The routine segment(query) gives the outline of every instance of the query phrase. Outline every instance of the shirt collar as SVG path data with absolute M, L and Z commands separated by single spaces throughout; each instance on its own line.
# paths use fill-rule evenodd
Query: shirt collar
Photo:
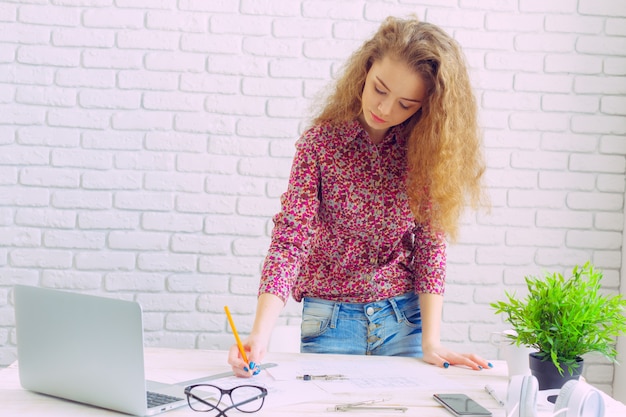
M 357 119 L 346 122 L 343 126 L 343 130 L 342 135 L 345 139 L 347 143 L 353 142 L 356 138 L 361 138 L 365 139 L 368 138 L 368 134 Z M 381 143 L 397 143 L 402 127 L 401 125 L 396 125 L 389 129 L 385 137 Z

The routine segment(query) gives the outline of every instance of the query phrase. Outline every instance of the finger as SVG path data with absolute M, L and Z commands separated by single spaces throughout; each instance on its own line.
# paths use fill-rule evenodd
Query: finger
M 445 358 L 435 353 L 426 356 L 424 356 L 424 360 L 429 363 L 436 366 L 443 368 L 447 368 L 450 366 L 450 362 Z
M 239 377 L 249 377 L 253 375 L 253 371 L 248 367 L 249 366 L 242 361 L 241 362 L 231 366 L 232 369 L 234 374 Z
M 250 366 L 251 371 L 253 376 L 259 374 L 261 370 L 261 368 L 260 364 L 251 363 Z
M 245 363 L 238 349 L 237 345 L 233 345 L 229 350 L 228 357 L 228 362 L 231 366 L 235 375 L 240 376 L 250 376 L 252 373 L 249 368 L 249 364 Z
M 450 367 L 451 364 L 449 360 L 442 356 L 437 355 L 437 360 L 435 363 L 435 365 L 446 369 Z
M 490 362 L 479 356 L 474 354 L 470 354 L 469 357 L 470 359 L 483 369 L 492 368 L 493 368 L 493 366 Z
M 247 354 L 249 361 L 249 367 L 253 375 L 259 374 L 261 370 L 260 365 L 265 355 L 265 348 L 257 343 L 253 343 L 250 345 L 250 349 Z
M 477 365 L 466 356 L 468 355 L 463 355 L 453 352 L 446 352 L 446 355 L 437 355 L 439 360 L 435 363 L 442 367 L 447 369 L 451 366 L 465 366 L 469 367 L 473 369 L 479 369 Z
M 232 367 L 233 372 L 235 375 L 235 376 L 243 378 L 250 378 L 252 375 L 252 373 L 244 371 L 242 368 L 238 367 Z
M 480 370 L 484 369 L 489 366 L 489 363 L 476 355 L 472 354 L 463 354 L 458 357 L 458 360 L 455 360 L 454 365 L 461 365 L 466 366 L 474 370 Z
M 244 362 L 238 349 L 237 345 L 232 345 L 229 350 L 228 353 L 228 363 L 232 366 L 239 366 L 244 363 Z

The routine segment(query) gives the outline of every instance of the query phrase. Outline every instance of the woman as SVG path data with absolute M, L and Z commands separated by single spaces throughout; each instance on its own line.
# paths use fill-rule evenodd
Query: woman
M 492 366 L 478 355 L 456 353 L 440 344 L 440 331 L 446 264 L 446 234 L 452 239 L 456 238 L 459 217 L 467 201 L 477 208 L 481 195 L 480 182 L 484 169 L 480 146 L 475 103 L 462 53 L 456 42 L 437 26 L 412 19 L 390 18 L 383 22 L 376 34 L 350 57 L 333 93 L 310 127 L 298 140 L 287 192 L 281 198 L 281 211 L 275 216 L 271 244 L 263 267 L 255 320 L 250 334 L 244 343 L 250 363 L 244 363 L 235 345 L 230 349 L 228 361 L 237 376 L 249 376 L 258 371 L 258 364 L 264 357 L 273 327 L 290 294 L 303 304 L 301 352 L 415 356 L 437 366 L 463 365 L 477 370 Z

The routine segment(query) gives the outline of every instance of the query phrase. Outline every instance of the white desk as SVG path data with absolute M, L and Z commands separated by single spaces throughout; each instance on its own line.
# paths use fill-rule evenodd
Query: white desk
M 306 402 L 272 407 L 269 398 L 262 410 L 249 416 L 323 416 L 344 415 L 346 413 L 327 411 L 337 404 L 362 400 L 366 398 L 387 398 L 386 404 L 400 405 L 409 408 L 406 413 L 396 411 L 356 412 L 349 414 L 371 415 L 452 417 L 432 399 L 433 392 L 464 392 L 492 411 L 494 417 L 504 417 L 506 412 L 485 392 L 484 386 L 489 383 L 504 400 L 508 381 L 505 361 L 494 361 L 494 369 L 476 371 L 454 367 L 446 369 L 434 367 L 412 358 L 330 355 L 319 355 L 284 353 L 268 353 L 265 363 L 277 363 L 277 367 L 268 369 L 270 372 L 288 369 L 300 369 L 303 364 L 315 362 L 327 364 L 330 374 L 335 369 L 386 369 L 396 370 L 402 376 L 428 375 L 428 381 L 422 381 L 418 387 L 386 388 L 373 393 L 328 393 Z M 17 364 L 13 365 L 0 371 L 0 407 L 2 415 L 26 417 L 35 416 L 118 416 L 122 414 L 46 396 L 27 391 L 20 387 Z M 226 361 L 226 351 L 217 351 L 147 348 L 145 357 L 147 379 L 168 383 L 193 380 L 230 371 Z M 606 396 L 607 404 L 607 417 L 626 416 L 626 406 Z M 184 407 L 162 414 L 166 416 L 211 416 L 211 413 L 199 413 Z M 293 386 L 300 384 L 298 389 L 307 390 L 311 381 L 298 381 L 294 379 Z M 440 388 L 442 381 L 449 383 L 448 388 Z M 235 411 L 228 415 L 244 415 Z M 440 387 L 430 388 L 431 382 Z

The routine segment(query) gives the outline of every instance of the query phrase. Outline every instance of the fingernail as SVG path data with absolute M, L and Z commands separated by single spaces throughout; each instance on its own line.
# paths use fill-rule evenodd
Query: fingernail
M 243 369 L 245 372 L 249 372 L 249 371 L 248 367 L 244 367 Z
M 482 371 L 483 367 L 479 365 L 478 367 L 480 371 L 481 369 Z
M 256 365 L 255 362 L 250 362 L 249 365 L 250 369 L 254 369 Z
M 447 369 L 450 365 L 448 362 L 444 362 L 443 367 Z
M 488 364 L 489 368 L 493 368 L 493 364 L 489 362 Z
M 256 375 L 260 373 L 260 368 L 257 368 L 253 373 L 253 375 Z

